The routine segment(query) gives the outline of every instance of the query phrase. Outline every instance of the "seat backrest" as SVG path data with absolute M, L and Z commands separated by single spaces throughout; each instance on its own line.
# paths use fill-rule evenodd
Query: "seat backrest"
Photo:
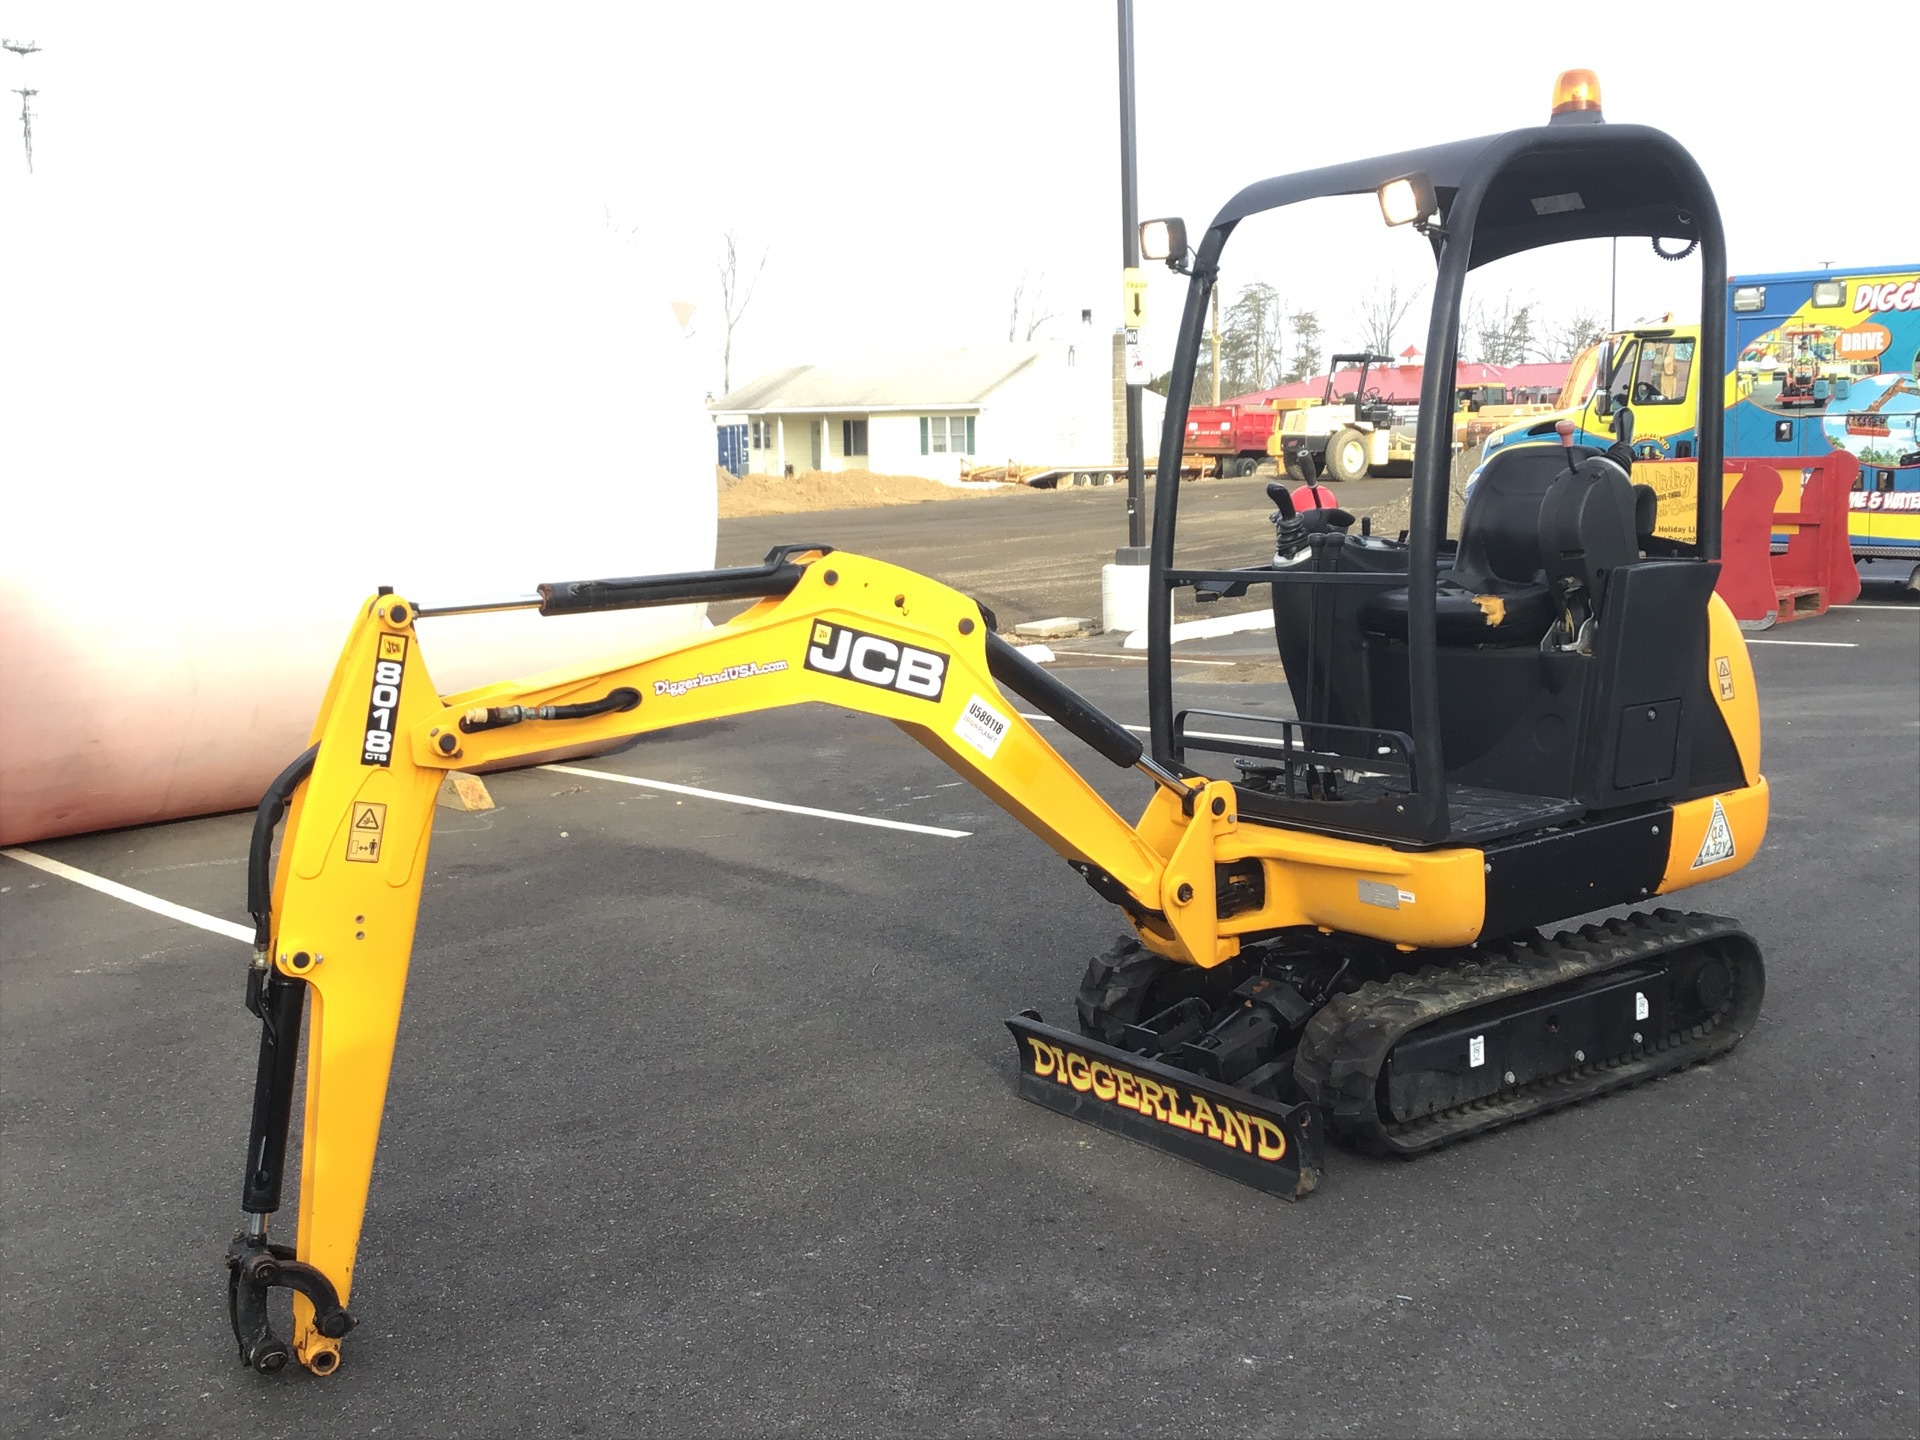
M 1588 447 L 1535 444 L 1510 446 L 1497 452 L 1487 463 L 1474 486 L 1464 511 L 1453 577 L 1456 583 L 1469 588 L 1484 587 L 1490 580 L 1520 585 L 1538 581 L 1544 568 L 1539 531 L 1540 510 L 1547 491 L 1570 468 L 1597 453 Z
M 1603 601 L 1607 579 L 1615 569 L 1639 559 L 1639 496 L 1623 470 L 1609 458 L 1602 456 L 1587 460 L 1555 481 L 1543 501 L 1539 515 L 1539 547 L 1550 584 L 1557 596 L 1585 590 L 1590 608 L 1597 609 Z

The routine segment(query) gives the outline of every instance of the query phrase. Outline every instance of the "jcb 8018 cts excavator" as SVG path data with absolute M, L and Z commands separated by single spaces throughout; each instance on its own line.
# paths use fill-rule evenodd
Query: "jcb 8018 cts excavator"
M 1721 363 L 1724 242 L 1713 194 L 1690 155 L 1657 130 L 1603 124 L 1592 77 L 1568 72 L 1549 124 L 1266 180 L 1241 191 L 1189 252 L 1179 221 L 1142 226 L 1146 252 L 1190 276 L 1161 452 L 1150 574 L 1149 747 L 999 638 L 980 605 L 931 579 L 820 545 L 782 547 L 756 568 L 545 584 L 523 604 L 546 615 L 704 600 L 754 602 L 736 618 L 684 643 L 452 695 L 436 691 L 415 622 L 440 611 L 384 590 L 368 600 L 341 654 L 308 750 L 270 788 L 255 823 L 248 886 L 258 934 L 246 999 L 263 1024 L 239 1233 L 228 1256 L 231 1315 L 244 1363 L 274 1371 L 292 1354 L 318 1375 L 337 1366 L 438 792 L 447 771 L 812 700 L 889 718 L 1024 823 L 1124 914 L 1128 929 L 1086 972 L 1073 1029 L 1014 1016 L 1020 1094 L 1292 1198 L 1317 1184 L 1325 1131 L 1367 1149 L 1407 1154 L 1680 1068 L 1734 1046 L 1758 1013 L 1764 980 L 1756 944 L 1728 920 L 1657 909 L 1546 938 L 1539 928 L 1727 875 L 1753 857 L 1768 815 L 1754 680 L 1740 630 L 1714 593 L 1720 517 L 1720 425 L 1699 424 L 1697 543 L 1654 539 L 1652 496 L 1629 483 L 1623 447 L 1512 447 L 1489 462 L 1451 540 L 1447 515 L 1450 406 L 1463 288 L 1472 267 L 1547 244 L 1618 235 L 1687 240 L 1701 251 L 1703 361 Z M 1222 247 L 1246 218 L 1319 197 L 1377 195 L 1386 220 L 1425 238 L 1436 262 L 1409 534 L 1390 541 L 1336 510 L 1297 514 L 1275 485 L 1277 543 L 1243 568 L 1191 569 L 1176 564 L 1179 439 Z M 1175 595 L 1242 594 L 1266 586 L 1295 719 L 1173 709 L 1169 637 Z M 1021 714 L 1015 696 L 1154 787 L 1136 824 L 1118 815 Z M 303 1026 L 307 1069 L 296 1244 L 273 1243 Z M 268 1323 L 273 1288 L 294 1291 L 291 1346 Z

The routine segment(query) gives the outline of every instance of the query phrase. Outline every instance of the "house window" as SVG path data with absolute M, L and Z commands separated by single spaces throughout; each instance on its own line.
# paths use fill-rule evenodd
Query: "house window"
M 921 453 L 959 453 L 971 455 L 975 453 L 975 416 L 933 416 L 921 418 Z
M 844 456 L 866 456 L 868 452 L 868 420 L 847 420 L 842 422 Z
M 763 450 L 772 448 L 772 433 L 770 423 L 763 420 L 757 420 L 750 423 L 750 443 L 752 448 Z

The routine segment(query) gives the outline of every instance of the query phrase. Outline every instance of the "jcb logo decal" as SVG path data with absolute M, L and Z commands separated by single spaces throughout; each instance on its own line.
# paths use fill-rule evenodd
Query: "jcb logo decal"
M 361 763 L 370 766 L 388 767 L 393 744 L 394 720 L 398 705 L 407 649 L 406 636 L 382 635 L 380 639 L 370 696 Z
M 804 664 L 809 669 L 936 702 L 942 694 L 949 657 L 875 635 L 826 622 L 815 622 Z

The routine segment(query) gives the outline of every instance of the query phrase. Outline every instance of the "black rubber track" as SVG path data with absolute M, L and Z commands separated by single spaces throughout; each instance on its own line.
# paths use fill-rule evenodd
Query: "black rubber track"
M 1331 1001 L 1308 1022 L 1296 1056 L 1295 1077 L 1305 1094 L 1327 1112 L 1332 1136 L 1365 1151 L 1409 1155 L 1667 1074 L 1728 1051 L 1743 1037 L 1759 1010 L 1765 987 L 1757 943 L 1729 919 L 1663 909 L 1554 936 L 1523 936 L 1476 951 L 1473 959 L 1368 983 Z M 1471 1010 L 1659 956 L 1678 962 L 1689 953 L 1710 954 L 1726 963 L 1733 981 L 1729 997 L 1711 1019 L 1635 1046 L 1626 1054 L 1596 1059 L 1581 1067 L 1410 1122 L 1398 1124 L 1384 1117 L 1378 1096 L 1381 1073 L 1394 1046 L 1417 1028 Z

